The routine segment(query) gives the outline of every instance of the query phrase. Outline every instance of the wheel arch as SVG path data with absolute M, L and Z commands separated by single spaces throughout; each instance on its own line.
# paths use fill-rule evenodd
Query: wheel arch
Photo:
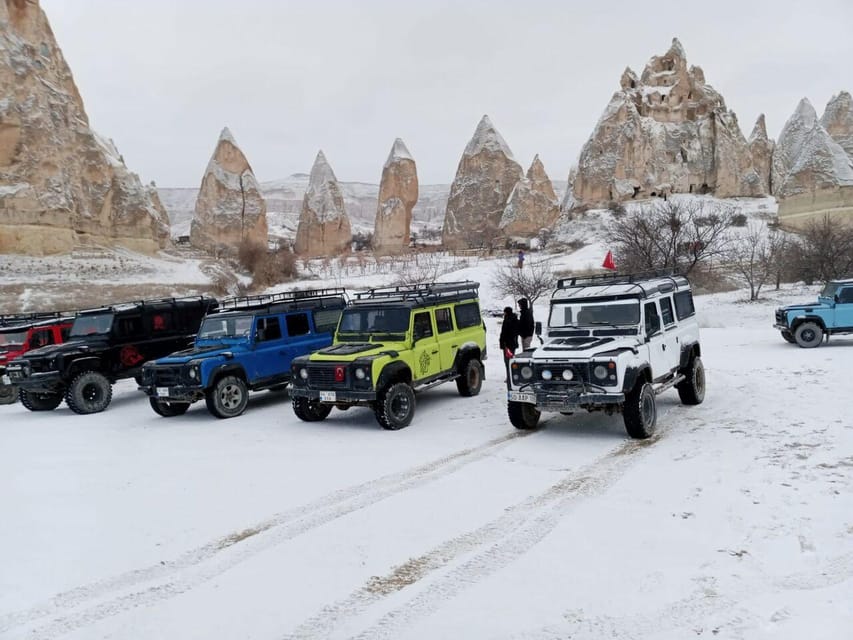
M 651 368 L 647 362 L 638 366 L 630 367 L 626 369 L 625 378 L 623 384 L 623 392 L 627 394 L 629 392 L 635 387 L 637 381 L 642 380 L 646 382 L 652 382 L 652 375 Z
M 413 379 L 412 373 L 410 368 L 404 361 L 395 361 L 386 365 L 382 370 L 378 378 L 376 386 L 377 391 L 385 387 L 390 384 L 400 381 L 411 384 Z
M 691 360 L 695 357 L 701 357 L 701 348 L 699 342 L 694 342 L 692 343 L 684 344 L 681 349 L 680 364 L 680 368 L 684 368 L 688 366 Z
M 223 364 L 213 369 L 210 374 L 207 384 L 204 385 L 204 388 L 208 389 L 213 387 L 219 380 L 227 375 L 233 375 L 241 379 L 248 385 L 248 379 L 245 371 L 241 364 L 230 363 L 228 364 Z
M 792 322 L 790 330 L 792 334 L 803 324 L 807 322 L 813 322 L 819 326 L 822 331 L 826 332 L 827 328 L 824 319 L 817 315 L 808 315 L 804 316 L 797 316 Z
M 459 369 L 461 364 L 467 359 L 471 358 L 475 358 L 478 360 L 482 360 L 482 350 L 479 345 L 473 342 L 462 344 L 462 346 L 457 351 L 454 362 L 454 369 Z

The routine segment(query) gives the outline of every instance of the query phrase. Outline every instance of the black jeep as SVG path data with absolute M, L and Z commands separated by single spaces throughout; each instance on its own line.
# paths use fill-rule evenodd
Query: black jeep
M 205 315 L 219 306 L 217 300 L 207 297 L 194 297 L 131 302 L 79 312 L 71 328 L 68 342 L 36 349 L 10 363 L 6 369 L 11 383 L 20 386 L 19 396 L 23 406 L 32 411 L 47 411 L 55 409 L 64 399 L 71 410 L 79 414 L 89 414 L 103 411 L 109 406 L 112 395 L 111 385 L 120 379 L 138 378 L 144 363 L 190 346 Z

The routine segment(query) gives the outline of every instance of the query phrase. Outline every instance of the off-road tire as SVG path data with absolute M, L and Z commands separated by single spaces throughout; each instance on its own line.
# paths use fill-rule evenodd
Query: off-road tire
M 18 399 L 19 391 L 16 386 L 4 385 L 0 387 L 0 405 L 14 404 Z
M 216 417 L 222 419 L 237 417 L 245 411 L 248 403 L 248 387 L 241 377 L 231 375 L 227 375 L 218 379 L 211 389 L 207 390 L 205 394 L 206 405 L 210 413 Z
M 705 394 L 705 371 L 700 356 L 696 356 L 691 359 L 689 364 L 681 373 L 685 376 L 685 380 L 676 386 L 681 402 L 686 405 L 697 405 L 703 402 Z
M 182 415 L 186 413 L 190 405 L 188 402 L 176 402 L 150 397 L 149 400 L 152 410 L 160 416 L 168 418 Z
M 657 413 L 654 389 L 650 383 L 640 380 L 626 396 L 623 413 L 623 418 L 627 433 L 631 438 L 640 439 L 649 438 L 655 432 Z
M 414 390 L 407 382 L 397 382 L 386 387 L 379 393 L 374 409 L 375 416 L 380 425 L 387 430 L 398 430 L 409 425 L 414 417 L 416 405 Z
M 529 403 L 517 402 L 510 401 L 507 406 L 508 416 L 512 425 L 518 429 L 527 430 L 532 430 L 537 428 L 541 413 L 535 406 Z
M 112 396 L 111 382 L 102 374 L 95 371 L 85 371 L 76 376 L 65 391 L 65 401 L 69 408 L 77 414 L 86 415 L 102 412 L 109 406 Z
M 476 396 L 480 392 L 483 381 L 483 365 L 477 358 L 469 358 L 462 363 L 456 383 L 459 394 L 464 397 L 469 397 Z
M 794 333 L 794 337 L 797 345 L 802 348 L 814 348 L 819 346 L 823 339 L 823 331 L 819 325 L 813 322 L 804 322 L 797 327 Z
M 787 330 L 782 330 L 784 331 L 781 331 L 782 338 L 787 342 L 792 344 L 796 344 L 796 340 L 792 333 L 791 332 Z
M 331 405 L 323 404 L 316 400 L 303 397 L 294 397 L 292 400 L 293 411 L 298 418 L 306 422 L 318 422 L 324 420 L 330 413 L 332 408 Z
M 24 389 L 19 389 L 19 398 L 23 406 L 29 410 L 34 412 L 43 411 L 51 411 L 57 408 L 61 403 L 63 399 L 62 393 L 47 393 L 29 392 Z

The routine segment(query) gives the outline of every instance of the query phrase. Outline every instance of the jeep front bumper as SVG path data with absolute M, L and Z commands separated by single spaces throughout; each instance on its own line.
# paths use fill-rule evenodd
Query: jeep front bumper
M 55 393 L 61 391 L 65 386 L 59 371 L 51 371 L 38 373 L 34 373 L 20 364 L 12 363 L 6 368 L 6 374 L 3 379 L 5 384 L 6 377 L 8 380 L 8 384 L 16 385 L 27 391 L 39 393 Z
M 291 397 L 301 397 L 319 401 L 322 403 L 335 404 L 339 403 L 344 404 L 366 404 L 376 400 L 376 394 L 375 390 L 358 391 L 350 389 L 320 390 L 297 386 L 293 385 L 290 390 Z
M 509 402 L 521 402 L 535 405 L 537 409 L 544 411 L 561 411 L 583 409 L 622 404 L 625 400 L 624 393 L 615 391 L 607 392 L 580 387 L 550 388 L 546 389 L 529 386 L 521 389 L 508 391 L 507 397 Z
M 173 402 L 196 402 L 204 397 L 204 390 L 199 386 L 190 386 L 184 385 L 163 387 L 159 387 L 152 385 L 141 385 L 137 388 L 152 398 Z

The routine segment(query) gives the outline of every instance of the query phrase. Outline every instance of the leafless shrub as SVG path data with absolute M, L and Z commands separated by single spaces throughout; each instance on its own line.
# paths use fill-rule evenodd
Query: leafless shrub
M 514 299 L 527 298 L 531 305 L 538 299 L 553 289 L 555 285 L 555 278 L 550 260 L 542 259 L 528 262 L 522 268 L 518 268 L 515 262 L 507 262 L 497 268 L 494 275 L 493 284 L 498 293 L 504 296 L 510 296 Z
M 257 271 L 258 267 L 266 260 L 267 252 L 267 247 L 260 243 L 249 239 L 244 239 L 238 246 L 237 260 L 240 265 L 249 272 L 253 274 Z
M 801 232 L 797 242 L 792 243 L 788 258 L 793 266 L 794 277 L 809 284 L 815 281 L 821 282 L 837 278 L 853 275 L 853 224 L 832 219 L 829 215 L 824 215 L 822 218 L 810 221 Z
M 762 287 L 769 281 L 776 271 L 777 258 L 783 243 L 777 236 L 782 235 L 778 232 L 771 231 L 764 225 L 756 221 L 748 224 L 745 231 L 731 241 L 727 251 L 727 261 L 737 274 L 745 280 L 750 289 L 750 301 L 758 300 Z
M 297 259 L 296 255 L 287 249 L 278 249 L 280 250 L 268 252 L 264 254 L 264 259 L 257 263 L 252 283 L 254 288 L 265 288 L 284 281 L 292 279 L 298 276 L 297 263 Z

